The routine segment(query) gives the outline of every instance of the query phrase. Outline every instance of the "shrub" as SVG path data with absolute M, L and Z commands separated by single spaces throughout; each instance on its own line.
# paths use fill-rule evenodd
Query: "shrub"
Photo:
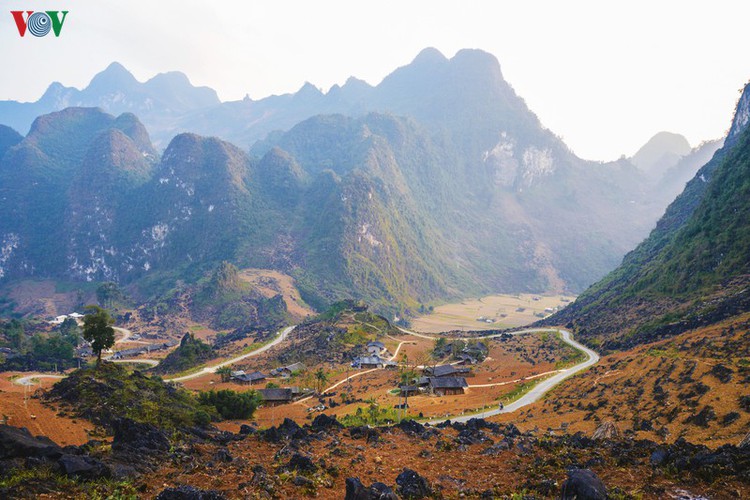
M 260 396 L 254 391 L 249 391 L 240 393 L 232 390 L 222 390 L 216 391 L 212 390 L 207 392 L 203 392 L 199 394 L 199 400 L 201 404 L 214 407 L 221 417 L 225 419 L 247 419 L 251 418 L 260 402 Z

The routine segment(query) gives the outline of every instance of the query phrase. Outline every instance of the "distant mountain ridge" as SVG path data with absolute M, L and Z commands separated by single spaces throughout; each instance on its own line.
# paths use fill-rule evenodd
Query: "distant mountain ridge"
M 191 84 L 186 76 L 179 72 L 160 73 L 144 83 L 139 82 L 120 64 L 115 62 L 93 78 L 88 86 L 82 90 L 64 86 L 58 82 L 52 83 L 38 101 L 27 103 L 12 101 L 0 101 L 0 122 L 18 131 L 24 133 L 38 116 L 61 110 L 70 107 L 99 107 L 111 114 L 117 115 L 128 112 L 136 114 L 144 120 L 150 129 L 160 130 L 165 122 L 170 122 L 180 116 L 197 109 L 218 105 L 220 101 L 215 91 L 207 87 L 196 87 Z
M 0 278 L 55 277 L 152 285 L 165 275 L 171 280 L 198 276 L 225 260 L 241 266 L 277 268 L 296 277 L 308 303 L 320 305 L 345 297 L 364 298 L 380 311 L 405 312 L 433 300 L 495 292 L 580 291 L 614 267 L 624 253 L 642 239 L 671 198 L 655 189 L 656 181 L 625 160 L 605 164 L 578 159 L 558 137 L 545 128 L 503 78 L 496 58 L 478 50 L 462 50 L 449 60 L 434 49 L 426 49 L 410 64 L 395 71 L 374 88 L 354 79 L 324 95 L 309 84 L 297 94 L 245 102 L 197 106 L 179 119 L 195 118 L 196 126 L 242 138 L 240 144 L 259 136 L 250 153 L 218 138 L 183 132 L 172 139 L 160 159 L 145 127 L 130 113 L 116 117 L 93 108 L 72 108 L 38 117 L 23 140 L 7 129 L 0 129 L 0 137 L 8 136 L 6 152 L 0 161 L 0 213 L 11 215 L 0 220 Z M 115 65 L 81 93 L 111 96 L 113 87 L 153 91 L 155 84 L 140 84 Z M 161 104 L 147 112 L 153 130 L 157 116 L 171 127 L 177 115 L 159 114 L 165 100 L 152 100 Z M 129 106 L 145 101 L 126 96 L 120 101 Z M 282 124 L 289 129 L 266 133 Z M 321 109 L 347 112 L 321 114 Z
M 675 334 L 689 329 L 714 323 L 750 309 L 750 223 L 750 135 L 747 116 L 750 105 L 750 84 L 744 90 L 725 144 L 686 186 L 684 190 L 668 208 L 649 237 L 624 258 L 622 265 L 586 291 L 572 305 L 544 322 L 566 324 L 577 329 L 584 338 L 601 342 L 609 348 L 621 348 Z

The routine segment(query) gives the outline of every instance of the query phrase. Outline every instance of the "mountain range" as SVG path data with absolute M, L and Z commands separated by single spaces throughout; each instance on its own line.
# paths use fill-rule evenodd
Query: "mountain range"
M 691 174 L 718 143 L 689 152 L 679 140 L 654 145 L 650 154 L 608 163 L 589 162 L 576 157 L 558 137 L 544 127 L 502 76 L 500 65 L 492 55 L 476 50 L 462 50 L 449 60 L 434 49 L 425 49 L 408 65 L 398 69 L 374 87 L 354 79 L 324 94 L 308 84 L 292 95 L 222 104 L 211 89 L 193 87 L 184 75 L 167 73 L 140 84 L 119 64 L 113 64 L 81 91 L 54 84 L 37 103 L 0 102 L 0 121 L 24 131 L 31 116 L 37 115 L 25 137 L 4 126 L 0 133 L 0 280 L 40 277 L 93 281 L 112 280 L 144 287 L 168 277 L 194 278 L 225 260 L 244 266 L 275 268 L 294 275 L 307 301 L 316 306 L 347 296 L 362 297 L 381 309 L 401 313 L 430 301 L 491 292 L 546 291 L 580 291 L 615 267 L 623 255 L 643 239 L 682 185 L 674 178 Z
M 607 349 L 622 349 L 657 340 L 733 317 L 750 310 L 750 296 L 747 289 L 750 284 L 750 203 L 750 131 L 750 83 L 740 98 L 731 127 L 724 145 L 696 174 L 666 211 L 649 236 L 624 258 L 621 265 L 587 290 L 569 307 L 548 319 L 546 323 L 566 323 L 586 339 Z

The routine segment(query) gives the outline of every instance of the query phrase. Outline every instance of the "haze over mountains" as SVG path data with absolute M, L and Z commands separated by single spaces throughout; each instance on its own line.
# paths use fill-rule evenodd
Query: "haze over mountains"
M 36 116 L 25 139 L 8 128 L 0 128 L 0 213 L 9 214 L 0 221 L 0 278 L 42 277 L 132 283 L 150 276 L 195 276 L 226 259 L 242 266 L 271 267 L 293 274 L 313 305 L 353 294 L 395 312 L 432 300 L 501 291 L 580 291 L 615 267 L 623 255 L 646 236 L 659 215 L 718 144 L 713 142 L 691 152 L 679 138 L 655 139 L 632 159 L 602 164 L 578 159 L 555 134 L 545 129 L 503 78 L 497 59 L 479 50 L 463 50 L 449 60 L 434 49 L 426 49 L 410 65 L 397 69 L 375 88 L 355 79 L 324 94 L 308 84 L 295 94 L 221 104 L 211 89 L 193 87 L 183 74 L 167 73 L 140 84 L 121 65 L 113 64 L 81 91 L 54 84 L 37 103 L 0 102 L 0 122 L 24 131 Z
M 608 349 L 623 349 L 731 318 L 750 309 L 748 286 L 750 282 L 750 183 L 750 133 L 747 126 L 750 121 L 750 83 L 741 96 L 724 146 L 697 173 L 667 210 L 647 239 L 625 257 L 620 266 L 586 291 L 570 307 L 548 319 L 547 323 L 567 323 L 590 341 L 602 343 Z

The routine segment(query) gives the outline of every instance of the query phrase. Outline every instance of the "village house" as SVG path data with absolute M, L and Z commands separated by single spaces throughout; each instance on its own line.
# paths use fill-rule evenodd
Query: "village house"
M 267 376 L 262 373 L 257 371 L 250 374 L 246 374 L 243 370 L 242 372 L 232 372 L 230 379 L 242 385 L 252 385 L 259 384 L 266 380 Z
M 471 368 L 453 365 L 439 365 L 433 367 L 429 366 L 424 368 L 423 372 L 426 376 L 438 378 L 442 377 L 467 376 L 471 375 Z
M 357 368 L 367 369 L 374 368 L 395 368 L 397 365 L 397 363 L 380 357 L 380 356 L 375 355 L 373 356 L 362 356 L 355 358 L 351 365 L 352 367 Z
M 265 406 L 279 406 L 291 402 L 293 398 L 293 390 L 290 388 L 284 388 L 282 389 L 259 389 L 258 391 Z
M 290 377 L 294 374 L 304 372 L 306 369 L 305 365 L 300 362 L 298 362 L 287 366 L 274 369 L 270 373 L 271 376 L 280 376 L 286 378 Z
M 419 395 L 421 392 L 418 386 L 414 385 L 404 385 L 400 387 L 400 396 L 405 397 L 409 397 Z
M 468 385 L 464 377 L 430 377 L 429 382 L 430 389 L 436 396 L 457 395 L 464 394 Z
M 386 351 L 386 347 L 384 343 L 380 341 L 373 341 L 368 343 L 366 347 L 368 352 L 368 353 L 372 355 L 376 355 L 380 356 Z

